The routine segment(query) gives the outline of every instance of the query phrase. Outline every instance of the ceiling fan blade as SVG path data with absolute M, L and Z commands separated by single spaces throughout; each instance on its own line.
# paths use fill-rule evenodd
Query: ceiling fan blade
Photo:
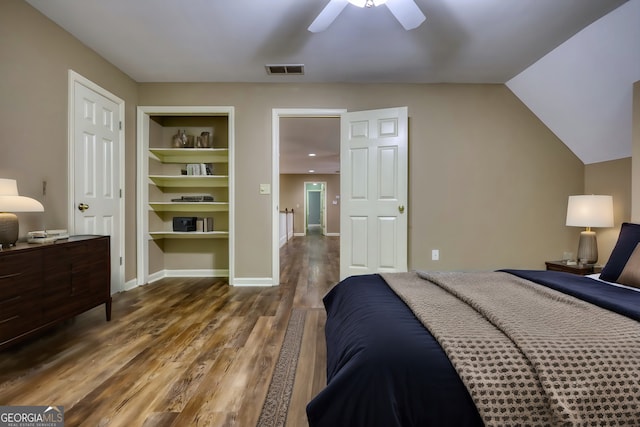
M 308 28 L 308 31 L 315 33 L 324 31 L 328 26 L 332 24 L 337 17 L 348 4 L 348 0 L 331 0 L 316 18 Z
M 385 4 L 391 12 L 404 28 L 405 30 L 409 30 L 419 27 L 426 18 L 425 16 L 414 1 L 415 0 L 387 0 Z

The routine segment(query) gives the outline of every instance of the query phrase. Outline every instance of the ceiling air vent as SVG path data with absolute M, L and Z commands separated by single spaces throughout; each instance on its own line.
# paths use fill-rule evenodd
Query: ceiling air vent
M 268 64 L 264 67 L 266 67 L 267 74 L 272 75 L 304 75 L 304 64 Z

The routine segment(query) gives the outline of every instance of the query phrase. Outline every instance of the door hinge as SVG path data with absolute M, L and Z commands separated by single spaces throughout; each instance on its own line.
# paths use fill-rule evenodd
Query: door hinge
M 122 189 L 119 189 L 119 197 L 122 198 Z
M 122 121 L 119 121 L 119 130 L 122 130 Z
M 120 256 L 119 261 L 120 265 L 123 265 L 123 258 L 121 257 Z

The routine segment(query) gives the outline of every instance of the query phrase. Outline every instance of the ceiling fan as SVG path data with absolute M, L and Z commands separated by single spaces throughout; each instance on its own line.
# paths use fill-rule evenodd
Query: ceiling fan
M 327 5 L 316 18 L 308 28 L 309 31 L 314 33 L 321 32 L 328 28 L 342 11 L 349 3 L 359 7 L 376 7 L 385 4 L 390 11 L 406 30 L 410 30 L 418 27 L 426 18 L 425 16 L 413 0 L 330 0 Z

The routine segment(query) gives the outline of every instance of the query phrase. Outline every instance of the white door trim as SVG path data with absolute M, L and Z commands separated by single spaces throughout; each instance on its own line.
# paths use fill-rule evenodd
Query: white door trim
M 279 118 L 284 117 L 340 117 L 342 113 L 347 112 L 347 109 L 328 109 L 306 108 L 274 108 L 272 111 L 272 213 L 272 271 L 273 285 L 280 285 L 279 228 L 279 183 L 280 179 L 279 156 L 279 141 L 280 135 Z
M 118 248 L 122 258 L 118 271 L 118 277 L 111 282 L 117 284 L 116 289 L 112 288 L 112 292 L 122 291 L 125 287 L 125 218 L 125 170 L 124 166 L 125 156 L 124 152 L 125 128 L 125 101 L 69 68 L 68 73 L 68 186 L 68 201 L 67 205 L 68 223 L 67 227 L 70 235 L 75 234 L 75 222 L 74 218 L 75 210 L 75 171 L 74 167 L 75 162 L 74 153 L 75 116 L 74 87 L 78 83 L 90 89 L 118 105 L 118 119 L 120 124 L 119 135 L 119 158 L 116 166 L 120 184 L 120 195 L 118 213 L 120 218 L 119 229 L 114 231 L 119 234 L 120 247 Z

